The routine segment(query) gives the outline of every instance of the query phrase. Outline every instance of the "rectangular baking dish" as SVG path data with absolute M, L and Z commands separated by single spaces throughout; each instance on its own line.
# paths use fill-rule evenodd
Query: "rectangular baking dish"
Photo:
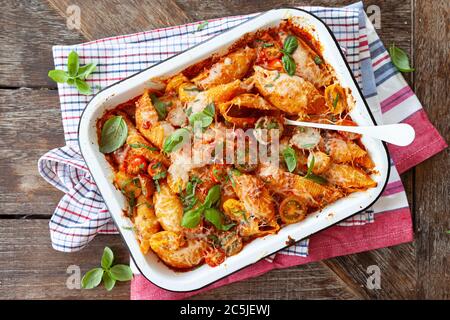
M 377 174 L 372 176 L 379 186 L 363 192 L 355 193 L 328 206 L 319 212 L 315 212 L 299 223 L 286 226 L 276 234 L 257 239 L 246 245 L 239 254 L 227 258 L 223 264 L 213 268 L 205 264 L 198 268 L 185 272 L 174 271 L 161 262 L 155 254 L 151 253 L 144 255 L 140 251 L 138 242 L 132 230 L 122 228 L 132 224 L 123 214 L 122 209 L 126 207 L 126 201 L 120 191 L 116 190 L 112 183 L 113 172 L 103 154 L 99 152 L 96 122 L 106 111 L 141 94 L 148 88 L 160 89 L 160 84 L 150 79 L 169 77 L 181 71 L 187 67 L 212 55 L 226 52 L 227 48 L 245 34 L 277 25 L 283 19 L 294 17 L 300 21 L 323 46 L 323 55 L 326 61 L 334 67 L 336 75 L 342 86 L 350 88 L 357 105 L 351 112 L 352 119 L 360 125 L 375 125 L 374 119 L 337 42 L 330 30 L 321 20 L 312 14 L 297 8 L 284 8 L 269 11 L 258 16 L 177 55 L 106 88 L 93 97 L 84 111 L 79 124 L 79 147 L 95 182 L 123 238 L 138 269 L 152 283 L 162 288 L 173 291 L 189 291 L 201 288 L 256 262 L 265 257 L 284 248 L 289 237 L 297 241 L 305 238 L 369 207 L 376 201 L 383 191 L 389 177 L 389 156 L 386 146 L 378 140 L 363 137 L 362 141 L 376 165 Z

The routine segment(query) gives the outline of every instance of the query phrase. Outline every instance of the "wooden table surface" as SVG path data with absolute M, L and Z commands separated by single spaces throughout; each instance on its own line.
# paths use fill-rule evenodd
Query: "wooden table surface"
M 52 250 L 49 237 L 48 220 L 62 194 L 44 181 L 37 172 L 37 159 L 47 151 L 64 144 L 56 85 L 47 78 L 47 71 L 53 68 L 51 46 L 57 44 L 74 44 L 94 39 L 222 16 L 257 12 L 284 5 L 343 5 L 353 2 L 344 0 L 257 1 L 196 0 L 180 1 L 165 0 L 137 1 L 77 0 L 76 4 L 81 8 L 81 30 L 69 30 L 66 25 L 67 8 L 72 0 L 41 0 L 19 1 L 1 0 L 0 44 L 0 145 L 0 299 L 85 299 L 102 298 L 129 299 L 129 284 L 120 284 L 109 294 L 102 287 L 94 290 L 69 290 L 66 286 L 68 265 L 79 265 L 83 273 L 98 264 L 105 244 L 112 247 L 122 263 L 129 258 L 120 236 L 99 236 L 85 249 L 77 253 L 62 253 Z M 414 217 L 415 241 L 411 243 L 270 272 L 262 276 L 207 292 L 196 297 L 206 299 L 387 299 L 424 298 L 450 299 L 450 236 L 444 232 L 450 228 L 450 165 L 448 149 L 409 171 L 402 176 Z M 417 71 L 407 77 L 429 115 L 431 121 L 449 142 L 450 39 L 449 24 L 449 0 L 369 0 L 365 5 L 378 5 L 381 10 L 381 27 L 378 31 L 385 44 L 395 43 L 408 52 Z M 381 290 L 366 289 L 367 268 L 372 264 L 381 268 Z

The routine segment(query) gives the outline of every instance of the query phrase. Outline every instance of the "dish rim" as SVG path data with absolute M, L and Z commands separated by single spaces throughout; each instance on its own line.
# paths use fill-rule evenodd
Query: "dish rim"
M 330 35 L 336 45 L 342 59 L 361 98 L 373 124 L 377 125 L 376 121 L 359 85 L 347 61 L 340 45 L 334 34 L 328 25 L 320 18 L 314 14 L 304 9 L 290 6 L 283 6 L 283 7 L 271 9 L 260 13 L 251 18 L 217 34 L 194 45 L 185 50 L 181 51 L 166 59 L 158 62 L 128 77 L 122 79 L 110 85 L 103 88 L 95 94 L 91 98 L 82 111 L 78 125 L 78 136 L 77 140 L 79 149 L 84 160 L 85 158 L 81 147 L 80 134 L 79 136 L 80 128 L 85 112 L 95 97 L 108 89 L 134 77 L 172 59 L 193 49 L 205 43 L 213 40 L 220 35 L 234 29 L 271 11 L 280 10 L 297 10 L 311 16 L 324 26 Z M 191 292 L 200 290 L 225 278 L 240 271 L 245 268 L 255 264 L 269 256 L 283 250 L 293 244 L 287 244 L 283 247 L 263 256 L 259 259 L 200 287 L 188 290 L 175 290 L 166 288 L 151 281 L 142 271 L 135 259 L 132 252 L 114 216 L 111 213 L 111 217 L 114 222 L 135 266 L 143 277 L 148 281 L 157 287 L 172 292 Z M 389 151 L 385 142 L 381 141 L 383 147 L 385 152 L 387 163 L 387 172 L 385 181 L 379 193 L 370 204 L 352 214 L 333 223 L 328 226 L 314 232 L 305 237 L 294 241 L 297 243 L 316 234 L 334 226 L 344 220 L 364 211 L 373 205 L 382 195 L 388 183 L 391 169 L 390 162 L 391 159 Z M 92 174 L 91 177 L 96 185 L 98 184 Z M 90 171 L 89 164 L 86 160 L 86 165 Z M 105 205 L 110 212 L 108 205 L 105 200 Z M 104 197 L 99 187 L 98 192 Z

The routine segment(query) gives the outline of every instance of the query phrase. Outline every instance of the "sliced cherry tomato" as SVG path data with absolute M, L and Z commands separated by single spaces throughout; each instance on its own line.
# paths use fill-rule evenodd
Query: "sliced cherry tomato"
M 166 171 L 166 169 L 163 164 L 160 161 L 154 160 L 150 162 L 150 163 L 148 166 L 147 173 L 152 177 L 153 177 L 159 173 Z
M 302 220 L 306 217 L 307 212 L 306 207 L 303 203 L 300 198 L 294 196 L 290 196 L 283 200 L 280 206 L 279 214 L 283 222 L 287 224 L 290 224 L 298 222 Z
M 214 267 L 215 267 L 221 264 L 225 261 L 226 256 L 224 251 L 222 249 L 216 248 L 215 248 L 208 250 L 205 257 L 205 261 L 209 266 Z
M 130 174 L 134 175 L 143 172 L 147 171 L 147 169 L 148 163 L 144 156 L 138 155 L 134 155 L 129 159 L 128 160 L 127 169 L 127 173 Z

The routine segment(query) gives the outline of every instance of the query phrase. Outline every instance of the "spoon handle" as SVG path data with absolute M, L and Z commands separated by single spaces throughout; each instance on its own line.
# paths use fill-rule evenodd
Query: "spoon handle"
M 290 125 L 306 127 L 318 128 L 322 129 L 343 131 L 356 133 L 369 136 L 398 146 L 406 146 L 412 143 L 415 137 L 415 132 L 412 126 L 405 124 L 395 124 L 375 126 L 346 126 L 306 122 L 285 119 L 285 124 Z

